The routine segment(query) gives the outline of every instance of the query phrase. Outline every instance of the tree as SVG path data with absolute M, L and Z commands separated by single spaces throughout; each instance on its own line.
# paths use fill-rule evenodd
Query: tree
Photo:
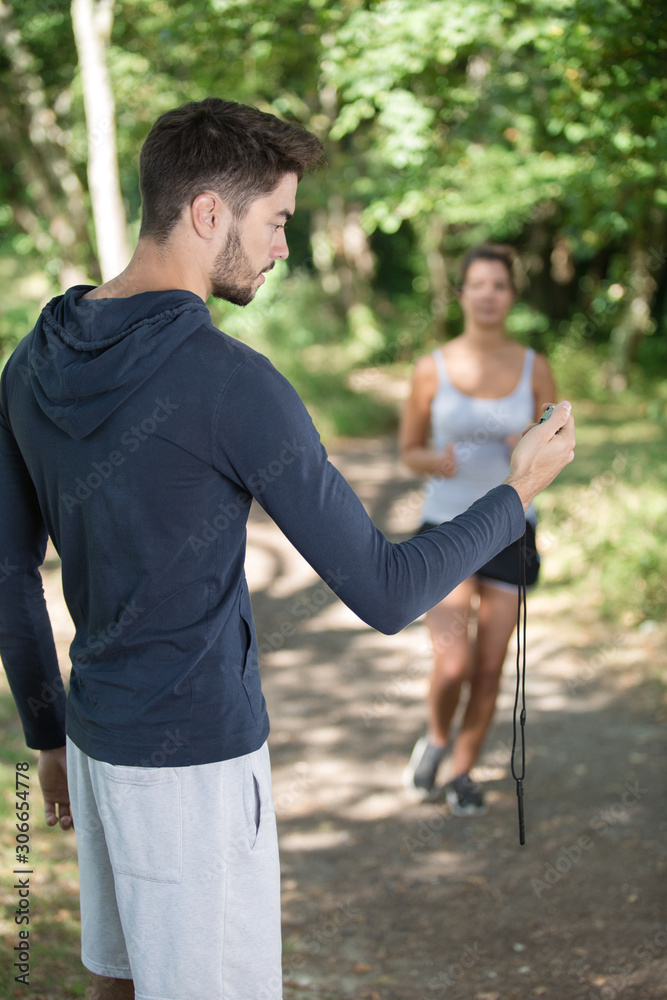
M 614 330 L 620 365 L 624 367 L 660 317 L 649 315 L 666 280 L 664 254 L 655 253 L 663 245 L 667 141 L 665 118 L 665 15 L 655 5 L 626 0 L 545 0 L 494 7 L 457 0 L 381 0 L 371 8 L 358 8 L 345 21 L 323 59 L 324 80 L 337 91 L 340 111 L 331 131 L 332 138 L 353 140 L 367 170 L 357 172 L 356 191 L 367 195 L 363 221 L 368 231 L 395 232 L 407 222 L 415 234 L 428 273 L 432 302 L 434 278 L 442 282 L 443 259 L 482 239 L 503 239 L 527 248 L 527 266 L 547 299 L 557 294 L 576 307 L 581 277 L 589 267 L 606 302 L 595 299 L 593 334 L 603 340 Z M 628 307 L 620 324 L 619 285 Z M 434 218 L 443 219 L 440 236 L 434 231 Z
M 0 190 L 3 202 L 9 207 L 11 223 L 29 238 L 29 245 L 48 259 L 50 273 L 54 280 L 69 284 L 82 279 L 93 264 L 90 253 L 85 190 L 75 165 L 71 162 L 67 148 L 70 138 L 67 117 L 71 103 L 71 91 L 65 82 L 76 59 L 69 59 L 67 26 L 61 12 L 50 10 L 39 13 L 30 4 L 14 9 L 4 0 L 0 0 L 0 78 L 2 82 L 0 105 L 0 158 L 3 166 Z
M 138 148 L 157 115 L 178 103 L 215 93 L 297 120 L 323 137 L 330 170 L 303 179 L 297 215 L 290 225 L 290 267 L 313 277 L 321 299 L 358 345 L 358 360 L 393 346 L 399 331 L 430 313 L 430 335 L 439 337 L 456 328 L 452 263 L 469 245 L 490 238 L 517 246 L 530 280 L 525 322 L 553 337 L 585 338 L 609 346 L 618 373 L 626 371 L 635 359 L 659 358 L 667 291 L 665 224 L 667 146 L 664 15 L 653 0 L 521 0 L 507 5 L 455 0 L 348 0 L 337 3 L 289 0 L 217 0 L 171 5 L 145 0 L 117 0 L 111 25 L 111 0 L 72 0 L 72 10 L 85 9 L 90 38 L 95 11 L 106 19 L 96 66 L 105 62 L 116 108 L 120 187 L 133 230 L 139 214 L 136 162 Z M 80 40 L 80 73 L 68 16 L 56 2 L 0 0 L 0 17 L 7 28 L 0 46 L 0 78 L 7 96 L 0 98 L 0 192 L 15 229 L 21 225 L 57 276 L 72 261 L 97 276 L 86 213 L 89 194 L 97 202 L 94 160 L 114 137 L 113 104 L 91 106 L 88 61 L 92 49 Z M 110 227 L 95 217 L 98 239 Z
M 72 0 L 71 7 L 72 22 L 82 80 L 88 140 L 88 177 L 102 281 L 108 280 L 124 269 L 130 258 L 125 210 L 120 189 L 116 142 L 115 104 L 106 63 L 106 50 L 109 44 L 113 19 L 113 0 Z

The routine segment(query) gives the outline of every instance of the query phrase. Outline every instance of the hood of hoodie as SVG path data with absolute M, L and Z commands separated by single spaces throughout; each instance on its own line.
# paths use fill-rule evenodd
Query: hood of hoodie
M 74 286 L 63 295 L 51 300 L 43 310 L 31 337 L 28 365 L 32 387 L 40 407 L 49 418 L 73 438 L 83 439 L 97 428 L 163 364 L 172 353 L 199 325 L 210 324 L 210 313 L 200 297 L 183 289 L 142 293 L 126 298 L 104 299 L 83 299 L 84 294 L 95 286 Z

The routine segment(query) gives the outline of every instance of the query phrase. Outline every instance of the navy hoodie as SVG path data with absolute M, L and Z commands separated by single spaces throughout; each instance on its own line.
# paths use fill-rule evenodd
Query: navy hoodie
M 497 487 L 453 521 L 401 543 L 390 543 L 372 523 L 354 492 L 331 464 L 299 396 L 263 355 L 214 328 L 203 300 L 188 291 L 147 292 L 124 299 L 82 299 L 88 287 L 79 285 L 47 304 L 34 330 L 18 346 L 2 372 L 0 403 L 0 650 L 29 746 L 40 750 L 63 746 L 65 731 L 87 755 L 116 765 L 183 766 L 231 758 L 256 750 L 268 736 L 269 724 L 259 676 L 258 651 L 244 566 L 247 516 L 253 496 L 320 575 L 357 615 L 380 632 L 395 633 L 443 598 L 456 585 L 524 532 L 525 520 L 519 496 L 509 485 Z M 61 558 L 64 595 L 75 626 L 69 694 L 66 703 L 39 574 L 49 534 Z

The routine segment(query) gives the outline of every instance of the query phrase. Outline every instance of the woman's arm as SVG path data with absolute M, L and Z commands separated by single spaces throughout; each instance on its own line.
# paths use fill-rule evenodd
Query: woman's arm
M 537 421 L 541 418 L 545 405 L 557 402 L 558 398 L 556 383 L 547 358 L 541 354 L 536 354 L 534 362 L 532 385 L 535 402 L 535 420 Z
M 452 443 L 442 453 L 427 447 L 431 420 L 431 405 L 437 389 L 437 370 L 433 357 L 429 355 L 418 360 L 414 369 L 410 393 L 402 414 L 399 435 L 399 445 L 402 459 L 406 465 L 414 471 L 423 475 L 450 477 L 456 475 L 457 470 Z
M 536 353 L 534 361 L 532 379 L 532 388 L 535 404 L 534 418 L 535 422 L 539 421 L 546 405 L 557 402 L 558 397 L 556 384 L 548 361 L 544 355 Z M 506 444 L 510 449 L 514 449 L 523 435 L 517 434 L 506 437 Z

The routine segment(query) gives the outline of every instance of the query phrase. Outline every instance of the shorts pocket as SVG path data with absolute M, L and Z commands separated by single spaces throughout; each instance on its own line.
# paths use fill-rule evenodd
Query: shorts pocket
M 267 749 L 265 745 L 259 750 L 251 753 L 243 758 L 242 793 L 243 808 L 240 812 L 242 816 L 243 830 L 238 833 L 239 845 L 244 845 L 240 853 L 260 852 L 268 837 L 269 843 L 275 827 L 275 813 L 273 800 Z
M 100 778 L 95 789 L 111 862 L 114 873 L 165 883 L 180 883 L 182 869 L 182 826 L 180 781 L 176 769 L 164 768 L 139 768 L 113 765 L 98 761 Z
M 250 761 L 248 761 L 243 784 L 243 795 L 245 826 L 248 848 L 252 851 L 257 840 L 262 819 L 262 807 L 260 789 L 258 779 L 252 768 Z

